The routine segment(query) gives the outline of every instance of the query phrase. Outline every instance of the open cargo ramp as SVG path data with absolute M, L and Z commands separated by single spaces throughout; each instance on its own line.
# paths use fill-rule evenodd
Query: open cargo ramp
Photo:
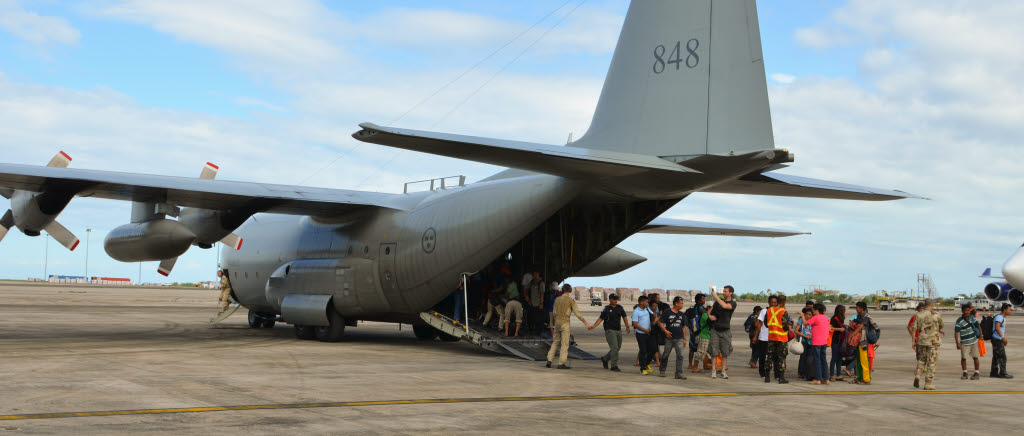
M 467 330 L 465 325 L 437 312 L 423 312 L 419 315 L 426 323 L 443 333 L 467 341 L 487 350 L 501 354 L 517 356 L 524 359 L 534 361 L 545 361 L 552 342 L 550 339 L 534 338 L 511 338 L 470 326 Z M 569 357 L 578 360 L 598 360 L 599 358 L 578 348 L 574 340 L 570 340 Z

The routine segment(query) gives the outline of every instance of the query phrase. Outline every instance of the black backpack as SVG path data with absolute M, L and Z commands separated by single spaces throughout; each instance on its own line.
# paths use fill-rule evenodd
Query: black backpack
M 994 317 L 986 315 L 982 319 L 980 323 L 982 334 L 983 340 L 991 340 L 993 335 L 994 325 Z

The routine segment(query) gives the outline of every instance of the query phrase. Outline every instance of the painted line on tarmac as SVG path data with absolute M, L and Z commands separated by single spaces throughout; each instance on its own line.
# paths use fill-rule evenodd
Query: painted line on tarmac
M 916 391 L 821 391 L 799 392 L 730 392 L 599 395 L 559 396 L 466 398 L 424 399 L 373 401 L 333 402 L 281 404 L 270 404 L 153 409 L 47 413 L 12 415 L 0 415 L 0 421 L 89 417 L 147 415 L 234 411 L 304 409 L 429 404 L 447 404 L 470 403 L 562 401 L 579 400 L 647 399 L 670 398 L 709 397 L 797 396 L 918 395 L 1023 395 L 1024 391 Z

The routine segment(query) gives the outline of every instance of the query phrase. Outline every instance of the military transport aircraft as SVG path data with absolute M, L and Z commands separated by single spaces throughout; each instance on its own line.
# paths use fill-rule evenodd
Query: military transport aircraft
M 906 193 L 774 173 L 794 160 L 794 154 L 774 143 L 755 1 L 641 0 L 630 5 L 589 131 L 575 142 L 561 146 L 419 131 L 365 123 L 352 137 L 365 142 L 502 166 L 509 169 L 473 184 L 439 182 L 426 192 L 395 194 L 214 180 L 210 165 L 199 179 L 65 168 L 71 159 L 64 155 L 44 167 L 0 163 L 0 190 L 13 204 L 1 221 L 3 234 L 14 225 L 28 236 L 45 230 L 72 250 L 78 240 L 54 220 L 75 196 L 133 201 L 131 221 L 108 234 L 104 249 L 115 259 L 126 262 L 161 261 L 160 273 L 169 274 L 176 258 L 192 245 L 208 248 L 220 240 L 225 242 L 221 266 L 229 272 L 234 298 L 254 316 L 293 323 L 298 337 L 335 341 L 358 319 L 423 324 L 417 316 L 453 292 L 463 272 L 473 272 L 510 253 L 521 270 L 542 270 L 546 278 L 558 281 L 577 275 L 601 276 L 617 273 L 644 259 L 615 246 L 635 233 L 728 235 L 782 237 L 796 232 L 658 218 L 661 214 L 694 192 L 880 201 L 915 197 Z
M 1020 307 L 1024 306 L 1024 244 L 1014 252 L 1002 267 L 1002 277 L 991 275 L 991 268 L 986 268 L 980 277 L 992 279 L 1004 279 L 1004 281 L 990 283 L 984 287 L 984 293 L 989 300 L 995 302 L 1002 302 L 1007 301 L 1015 306 Z

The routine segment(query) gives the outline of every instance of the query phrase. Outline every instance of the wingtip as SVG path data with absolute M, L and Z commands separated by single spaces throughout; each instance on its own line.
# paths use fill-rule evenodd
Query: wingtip
M 166 277 L 170 275 L 169 274 L 170 272 L 162 268 L 158 268 L 158 273 Z
M 72 159 L 67 153 L 62 150 L 58 152 L 61 155 L 69 161 L 69 162 L 73 160 Z

